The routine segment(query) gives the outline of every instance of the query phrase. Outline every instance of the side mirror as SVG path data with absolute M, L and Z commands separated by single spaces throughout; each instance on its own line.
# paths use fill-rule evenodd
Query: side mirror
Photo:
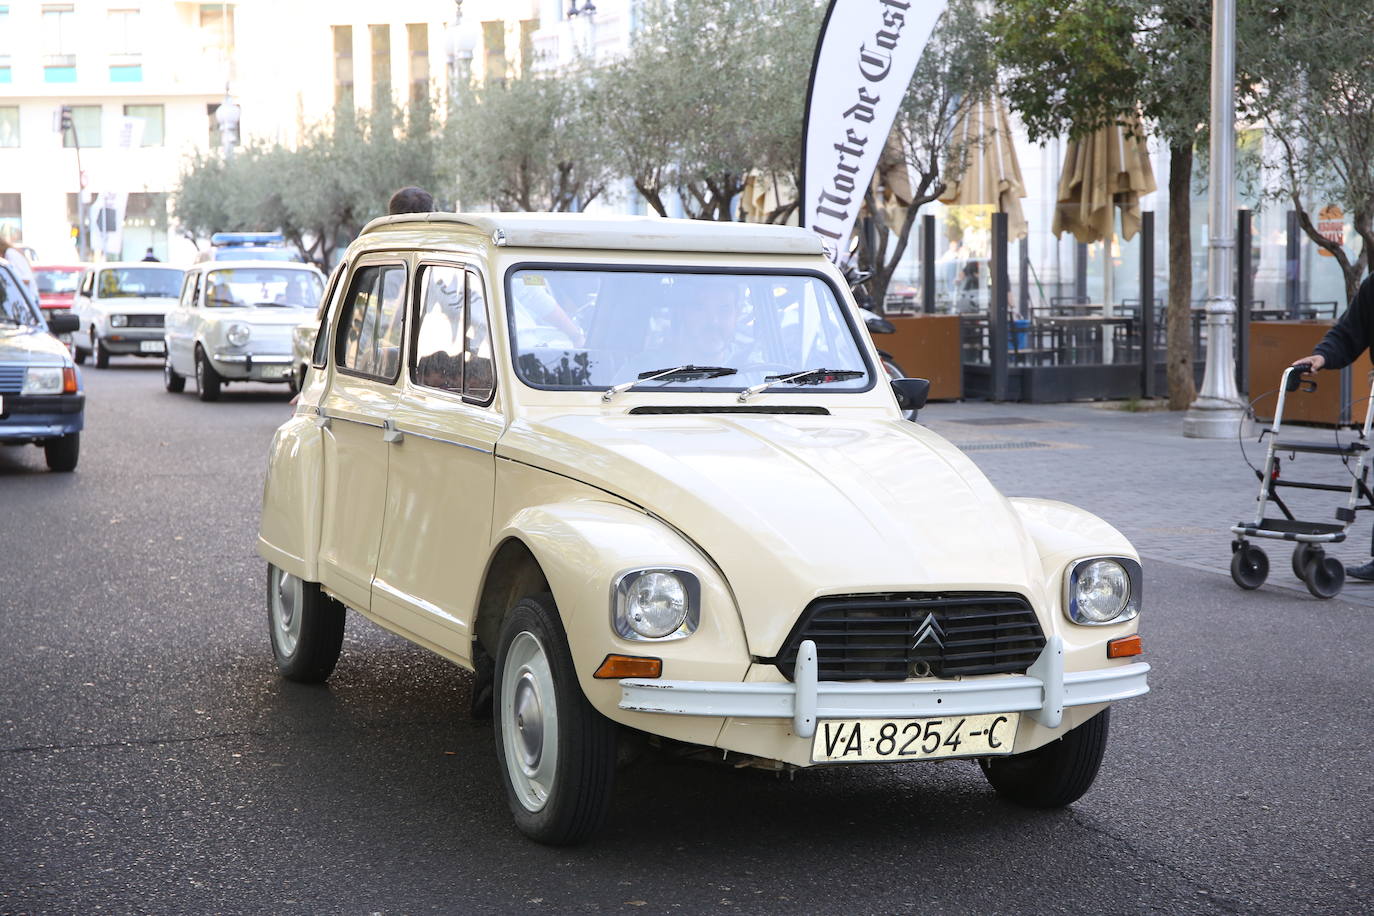
M 893 379 L 891 384 L 899 406 L 904 411 L 916 411 L 925 406 L 929 395 L 930 381 L 926 379 L 916 378 Z
M 49 331 L 55 335 L 75 333 L 79 329 L 80 321 L 76 315 L 68 313 L 45 316 Z

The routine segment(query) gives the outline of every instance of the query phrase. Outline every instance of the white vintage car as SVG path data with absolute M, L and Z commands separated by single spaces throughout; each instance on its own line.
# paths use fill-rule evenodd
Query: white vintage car
M 257 549 L 268 562 L 267 604 L 272 650 L 286 678 L 320 682 L 336 666 L 347 607 L 475 672 L 474 713 L 494 712 L 496 749 L 513 816 L 522 831 L 544 843 L 573 843 L 596 829 L 607 811 L 620 741 L 641 733 L 709 749 L 741 764 L 780 768 L 960 758 L 976 761 L 996 791 L 1030 806 L 1065 806 L 1090 787 L 1107 742 L 1108 704 L 1148 691 L 1137 630 L 1142 568 L 1128 540 L 1102 520 L 1065 503 L 1003 497 L 960 451 L 901 413 L 923 404 L 923 380 L 888 382 L 844 282 L 812 234 L 796 229 L 645 218 L 439 213 L 375 219 L 354 242 L 332 284 L 300 404 L 273 440 Z
M 184 272 L 181 268 L 150 262 L 108 262 L 90 268 L 83 277 L 74 301 L 73 310 L 80 320 L 78 331 L 73 335 L 74 356 L 79 364 L 89 355 L 97 368 L 106 368 L 112 354 L 162 358 L 164 354 L 164 323 L 167 310 L 175 303 Z
M 323 292 L 324 277 L 316 267 L 304 263 L 242 260 L 200 263 L 187 270 L 178 303 L 167 314 L 164 381 L 167 392 L 183 392 L 188 375 L 195 378 L 201 401 L 218 400 L 223 384 L 239 381 L 282 383 L 294 389 L 293 330 L 306 318 L 315 314 Z

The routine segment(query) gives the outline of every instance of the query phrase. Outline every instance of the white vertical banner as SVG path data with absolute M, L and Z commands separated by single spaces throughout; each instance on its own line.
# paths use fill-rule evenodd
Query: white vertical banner
M 831 0 L 818 38 L 808 93 L 803 138 L 803 167 L 800 194 L 802 224 L 822 236 L 839 257 L 846 253 L 849 235 L 919 58 L 946 3 L 942 0 Z
M 129 192 L 125 190 L 107 190 L 96 193 L 90 213 L 91 243 L 93 248 L 103 252 L 107 258 L 117 260 L 122 256 L 124 222 Z M 109 154 L 104 167 L 98 173 L 96 187 L 117 188 L 125 184 L 125 176 L 131 172 L 132 160 L 141 146 L 145 123 L 143 118 L 124 116 L 114 121 L 117 153 Z

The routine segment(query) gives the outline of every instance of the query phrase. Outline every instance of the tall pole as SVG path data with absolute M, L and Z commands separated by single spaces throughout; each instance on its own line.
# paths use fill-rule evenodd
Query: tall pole
M 1213 0 L 1211 78 L 1211 139 L 1210 162 L 1207 327 L 1208 337 L 1206 367 L 1201 392 L 1184 417 L 1183 434 L 1195 438 L 1229 438 L 1237 436 L 1244 418 L 1235 377 L 1234 351 L 1236 306 L 1234 295 L 1235 213 L 1234 176 L 1234 120 L 1235 0 Z

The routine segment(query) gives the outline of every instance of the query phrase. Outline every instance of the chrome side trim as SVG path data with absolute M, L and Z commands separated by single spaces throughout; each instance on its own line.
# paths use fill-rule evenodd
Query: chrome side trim
M 494 455 L 494 450 L 482 448 L 465 443 L 418 432 L 408 427 L 398 427 L 398 430 L 408 436 L 412 436 L 429 441 L 466 449 L 489 455 Z

